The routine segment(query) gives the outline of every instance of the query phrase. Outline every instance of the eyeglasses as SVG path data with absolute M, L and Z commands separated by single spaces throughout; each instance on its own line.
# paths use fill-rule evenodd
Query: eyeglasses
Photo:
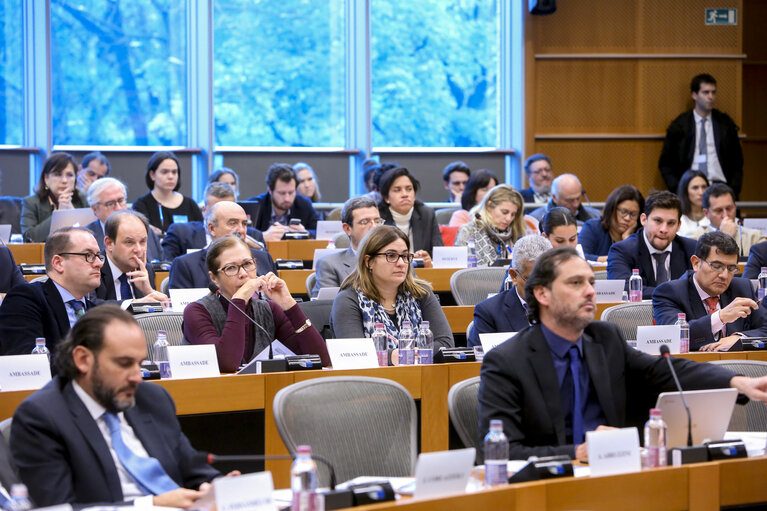
M 638 212 L 635 212 L 620 208 L 616 210 L 618 211 L 617 212 L 620 216 L 628 218 L 633 220 L 634 219 L 638 218 L 639 214 Z
M 415 254 L 409 253 L 405 254 L 401 254 L 394 252 L 383 252 L 381 253 L 376 253 L 375 256 L 384 256 L 387 262 L 393 264 L 397 262 L 399 258 L 400 259 L 408 264 L 412 263 Z
M 380 218 L 371 219 L 367 218 L 357 221 L 357 225 L 364 227 L 370 225 L 372 222 L 375 226 L 379 226 L 383 224 L 383 219 L 379 217 Z
M 238 275 L 240 271 L 240 269 L 244 270 L 248 273 L 255 271 L 257 267 L 257 263 L 254 259 L 250 259 L 240 264 L 229 264 L 219 269 L 218 271 L 223 273 L 228 276 L 232 277 Z
M 705 262 L 711 267 L 711 269 L 717 273 L 720 273 L 726 269 L 731 275 L 735 275 L 739 271 L 739 267 L 736 265 L 726 265 L 722 263 L 718 262 L 714 262 L 712 263 L 704 259 L 701 259 Z
M 112 200 L 105 202 L 100 202 L 101 205 L 107 209 L 112 209 L 116 206 L 118 205 L 123 206 L 126 204 L 126 198 L 124 197 L 120 197 L 120 198 L 113 200 Z
M 82 256 L 88 264 L 92 264 L 97 258 L 103 263 L 105 260 L 105 255 L 100 253 L 88 252 L 64 252 L 57 255 L 64 256 L 69 255 Z
M 535 175 L 541 174 L 543 173 L 552 174 L 553 172 L 552 168 L 548 167 L 543 167 L 531 172 L 530 173 L 530 174 Z

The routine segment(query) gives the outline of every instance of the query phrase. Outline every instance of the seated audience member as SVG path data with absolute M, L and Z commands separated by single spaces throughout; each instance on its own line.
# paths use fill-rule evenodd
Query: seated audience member
M 93 234 L 101 250 L 105 249 L 104 237 L 105 233 L 104 226 L 107 219 L 113 212 L 127 209 L 127 191 L 125 185 L 117 179 L 106 177 L 98 180 L 91 185 L 88 191 L 87 200 L 97 219 L 86 226 Z M 147 261 L 163 261 L 163 253 L 158 236 L 150 228 L 147 244 Z
M 248 363 L 276 338 L 297 354 L 319 354 L 325 366 L 330 362 L 324 340 L 289 293 L 286 283 L 270 272 L 256 277 L 257 263 L 252 257 L 251 250 L 239 237 L 230 235 L 215 240 L 206 252 L 206 264 L 210 280 L 219 287 L 221 296 L 212 293 L 187 306 L 184 311 L 184 337 L 192 344 L 215 344 L 220 371 L 236 372 L 240 365 Z M 268 334 L 255 326 L 248 319 L 245 314 L 264 327 Z M 263 292 L 269 300 L 258 300 L 258 292 Z M 240 310 L 232 307 L 224 298 L 232 301 Z
M 709 225 L 689 234 L 691 239 L 696 239 L 704 233 L 719 230 L 733 237 L 738 245 L 739 250 L 738 255 L 745 256 L 753 245 L 766 240 L 760 230 L 741 226 L 736 216 L 737 207 L 735 203 L 733 190 L 727 185 L 720 183 L 714 183 L 704 191 L 702 202 L 704 213 L 709 221 Z
M 321 194 L 317 177 L 312 167 L 306 163 L 298 162 L 292 166 L 297 178 L 297 185 L 296 192 L 300 195 L 308 199 L 313 203 L 321 201 Z
M 317 260 L 315 267 L 316 271 L 316 281 L 311 295 L 315 298 L 321 288 L 340 287 L 343 281 L 357 268 L 358 250 L 363 237 L 371 229 L 382 224 L 383 220 L 375 203 L 372 199 L 363 196 L 350 199 L 344 204 L 341 215 L 343 231 L 350 237 L 350 247 L 343 251 L 327 255 Z
M 524 165 L 525 174 L 530 188 L 520 191 L 525 203 L 547 203 L 551 197 L 551 187 L 554 174 L 552 169 L 552 165 L 549 157 L 543 154 L 535 154 L 527 158 Z
M 525 287 L 525 297 L 534 325 L 485 354 L 481 370 L 478 397 L 479 433 L 487 432 L 490 419 L 502 419 L 509 444 L 509 459 L 525 459 L 531 456 L 565 455 L 579 459 L 587 458 L 586 432 L 611 427 L 641 426 L 647 419 L 648 408 L 656 401 L 659 392 L 676 390 L 664 358 L 642 353 L 626 344 L 617 325 L 593 320 L 596 308 L 593 272 L 589 264 L 572 247 L 560 247 L 542 254 L 536 262 Z M 673 357 L 672 362 L 683 387 L 688 390 L 733 387 L 754 400 L 767 401 L 767 378 L 747 378 L 715 365 Z M 579 375 L 574 385 L 572 373 Z
M 548 240 L 554 248 L 562 246 L 572 246 L 574 249 L 578 243 L 577 222 L 574 215 L 566 208 L 555 207 L 548 211 L 540 222 L 539 227 L 542 236 Z
M 580 180 L 574 174 L 562 174 L 553 180 L 551 186 L 551 197 L 545 206 L 539 208 L 530 213 L 531 216 L 540 221 L 547 212 L 554 207 L 564 207 L 570 210 L 580 225 L 592 218 L 599 218 L 601 214 L 599 210 L 585 206 L 580 202 L 584 192 Z
M 463 193 L 471 174 L 470 168 L 463 161 L 456 161 L 449 164 L 444 168 L 442 176 L 445 189 L 448 191 L 448 202 L 460 202 Z
M 104 305 L 86 313 L 59 346 L 55 360 L 60 373 L 41 389 L 25 399 L 14 412 L 11 433 L 11 450 L 20 475 L 34 502 L 40 507 L 71 503 L 77 510 L 89 505 L 126 504 L 188 508 L 208 491 L 206 483 L 221 474 L 206 463 L 202 454 L 193 449 L 180 427 L 172 398 L 164 388 L 153 383 L 142 383 L 140 365 L 147 356 L 145 339 L 141 329 L 130 314 L 113 305 Z
M 77 187 L 83 196 L 87 194 L 91 185 L 97 180 L 106 177 L 109 173 L 111 169 L 110 164 L 106 157 L 101 153 L 97 151 L 86 154 L 78 167 L 77 178 Z
M 208 179 L 208 185 L 217 182 L 228 184 L 233 189 L 235 200 L 239 195 L 239 191 L 238 187 L 239 183 L 239 177 L 235 171 L 226 167 L 221 167 L 210 175 Z
M 679 235 L 688 237 L 693 233 L 709 226 L 710 222 L 703 210 L 702 202 L 704 193 L 710 184 L 705 174 L 697 170 L 688 170 L 682 175 L 677 192 L 677 194 L 680 199 L 682 211 L 681 224 L 679 231 Z
M 87 207 L 84 197 L 75 187 L 76 163 L 70 154 L 62 152 L 55 152 L 45 162 L 34 194 L 24 198 L 22 207 L 21 220 L 21 227 L 25 242 L 44 242 L 49 234 L 51 223 L 51 217 L 54 210 L 68 210 Z
M 591 261 L 606 262 L 609 249 L 612 244 L 624 240 L 630 236 L 641 226 L 639 216 L 644 207 L 644 198 L 636 187 L 629 185 L 624 185 L 616 189 L 609 195 L 604 207 L 601 218 L 588 220 L 583 226 L 578 236 L 578 240 L 582 247 L 586 259 Z
M 254 220 L 254 227 L 262 231 L 267 242 L 281 239 L 286 231 L 309 232 L 313 234 L 316 229 L 317 215 L 310 200 L 296 193 L 298 178 L 290 165 L 282 163 L 275 163 L 269 167 L 266 177 L 268 191 L 260 195 L 248 198 L 247 201 L 258 201 L 260 205 L 258 218 Z M 297 225 L 291 225 L 291 219 L 298 219 L 302 222 Z
M 497 259 L 504 259 L 509 258 L 515 241 L 525 235 L 525 225 L 523 217 L 523 201 L 521 195 L 511 186 L 503 184 L 491 189 L 479 204 L 471 209 L 470 214 L 475 217 L 473 221 L 461 227 L 454 242 L 454 246 L 467 246 L 470 239 L 474 239 L 478 266 L 489 266 Z
M 462 209 L 455 211 L 452 215 L 449 224 L 452 227 L 460 227 L 470 222 L 471 218 L 469 211 L 482 201 L 487 192 L 492 188 L 498 185 L 498 181 L 493 172 L 487 169 L 479 169 L 470 176 L 460 200 Z
M 612 245 L 608 254 L 607 274 L 609 279 L 620 279 L 626 281 L 626 290 L 628 290 L 628 281 L 632 274 L 632 269 L 638 269 L 643 283 L 643 299 L 650 299 L 655 288 L 664 282 L 680 278 L 686 271 L 691 269 L 691 257 L 695 250 L 695 241 L 678 235 L 680 211 L 680 202 L 677 196 L 667 191 L 653 192 L 646 198 L 644 211 L 639 218 L 643 227 L 624 241 Z
M 743 275 L 743 278 L 750 279 L 757 279 L 762 267 L 767 267 L 767 241 L 752 245 L 750 249 L 748 258 Z
M 690 326 L 690 351 L 726 351 L 742 337 L 767 336 L 767 310 L 759 305 L 751 283 L 748 279 L 733 277 L 738 271 L 738 248 L 733 238 L 721 230 L 700 235 L 692 260 L 693 270 L 688 272 L 679 279 L 667 282 L 657 287 L 652 297 L 655 322 L 659 325 L 675 324 L 679 313 L 685 313 Z
M 383 162 L 372 167 L 368 170 L 372 170 L 372 178 L 371 176 L 372 190 L 364 196 L 373 199 L 378 205 L 381 201 L 380 186 L 380 182 L 383 175 L 390 170 L 399 168 L 399 165 L 395 162 Z
M 203 217 L 200 209 L 194 201 L 178 192 L 181 185 L 181 167 L 175 153 L 162 151 L 154 153 L 148 162 L 145 177 L 146 185 L 150 191 L 137 199 L 133 204 L 133 209 L 145 215 L 148 219 L 152 228 L 157 235 L 163 235 L 172 223 L 184 223 L 190 221 L 201 221 Z
M 362 165 L 363 175 L 363 181 L 365 186 L 366 192 L 374 192 L 373 180 L 373 176 L 376 169 L 379 165 L 379 161 L 373 158 L 369 158 L 364 161 Z
M 542 237 L 537 235 L 528 235 L 521 238 L 515 243 L 508 274 L 513 286 L 477 304 L 474 311 L 474 324 L 467 340 L 467 346 L 481 346 L 479 334 L 499 332 L 518 332 L 527 328 L 530 324 L 528 319 L 527 304 L 524 297 L 524 286 L 531 273 L 534 263 L 541 254 L 552 248 L 551 242 Z
M 379 203 L 379 210 L 385 224 L 395 226 L 404 232 L 409 239 L 416 258 L 423 258 L 426 268 L 431 267 L 431 255 L 434 246 L 444 246 L 434 211 L 415 198 L 420 188 L 420 183 L 407 169 L 400 167 L 389 171 L 381 178 L 379 191 L 383 200 Z
M 245 238 L 248 221 L 247 216 L 243 208 L 234 202 L 223 201 L 213 205 L 206 213 L 205 225 L 212 241 L 228 235 L 234 234 L 242 239 Z M 192 253 L 178 257 L 172 263 L 169 274 L 169 289 L 200 288 L 208 288 L 210 281 L 206 265 L 206 248 Z M 257 261 L 258 275 L 277 271 L 271 256 L 266 251 L 251 249 L 252 257 Z
M 371 337 L 377 323 L 383 323 L 389 336 L 389 349 L 396 348 L 395 342 L 404 321 L 410 321 L 413 328 L 417 330 L 422 321 L 429 321 L 434 338 L 434 349 L 454 346 L 452 332 L 438 300 L 426 282 L 415 278 L 411 264 L 413 256 L 410 250 L 410 239 L 399 229 L 392 226 L 380 226 L 370 231 L 363 240 L 358 256 L 357 271 L 353 273 L 342 283 L 341 291 L 335 298 L 331 313 L 330 325 L 336 338 L 356 338 Z
M 209 245 L 211 239 L 203 222 L 193 222 L 171 224 L 162 242 L 165 259 L 171 261 L 177 257 L 187 254 L 189 250 L 201 249 Z M 235 202 L 235 194 L 231 186 L 223 182 L 213 182 L 208 184 L 204 191 L 205 203 L 202 209 L 205 214 L 214 204 L 224 201 Z M 248 227 L 247 235 L 254 239 L 245 241 L 254 249 L 263 249 L 264 235 L 258 230 Z
M 0 293 L 7 293 L 15 286 L 29 283 L 24 277 L 19 267 L 16 263 L 12 253 L 8 247 L 4 246 L 0 246 Z

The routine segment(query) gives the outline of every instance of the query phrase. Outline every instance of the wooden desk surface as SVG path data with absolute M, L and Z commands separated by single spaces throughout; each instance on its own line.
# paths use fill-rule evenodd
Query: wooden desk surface
M 13 255 L 14 259 L 17 264 L 42 264 L 44 261 L 44 254 L 43 256 L 44 247 L 44 243 L 26 243 L 22 244 L 9 244 L 7 245 Z

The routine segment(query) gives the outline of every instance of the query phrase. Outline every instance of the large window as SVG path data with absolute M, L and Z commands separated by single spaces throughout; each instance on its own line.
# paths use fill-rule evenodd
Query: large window
M 83 145 L 187 145 L 186 67 L 186 40 L 187 26 L 185 2 L 176 0 L 137 1 L 133 0 L 51 0 L 51 79 L 53 144 Z
M 496 0 L 371 0 L 372 116 L 373 145 L 391 147 L 491 147 L 497 145 L 497 83 L 499 19 Z
M 17 0 L 0 0 L 0 144 L 21 145 L 23 140 L 23 106 L 24 102 L 23 91 L 23 70 L 22 3 Z
M 286 146 L 345 147 L 345 33 L 344 0 L 264 0 L 255 3 L 250 0 L 222 0 L 214 2 L 214 92 L 215 144 L 226 146 Z

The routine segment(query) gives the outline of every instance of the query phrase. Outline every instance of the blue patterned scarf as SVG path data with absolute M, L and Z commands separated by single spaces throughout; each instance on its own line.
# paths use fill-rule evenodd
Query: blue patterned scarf
M 365 337 L 372 337 L 376 323 L 383 323 L 389 339 L 388 344 L 389 349 L 396 349 L 399 336 L 399 328 L 393 321 L 382 305 L 368 298 L 361 290 L 357 290 L 357 296 L 362 316 Z M 419 329 L 422 318 L 420 306 L 417 301 L 408 291 L 398 293 L 395 305 L 395 313 L 399 326 L 405 321 L 411 322 L 415 334 Z

